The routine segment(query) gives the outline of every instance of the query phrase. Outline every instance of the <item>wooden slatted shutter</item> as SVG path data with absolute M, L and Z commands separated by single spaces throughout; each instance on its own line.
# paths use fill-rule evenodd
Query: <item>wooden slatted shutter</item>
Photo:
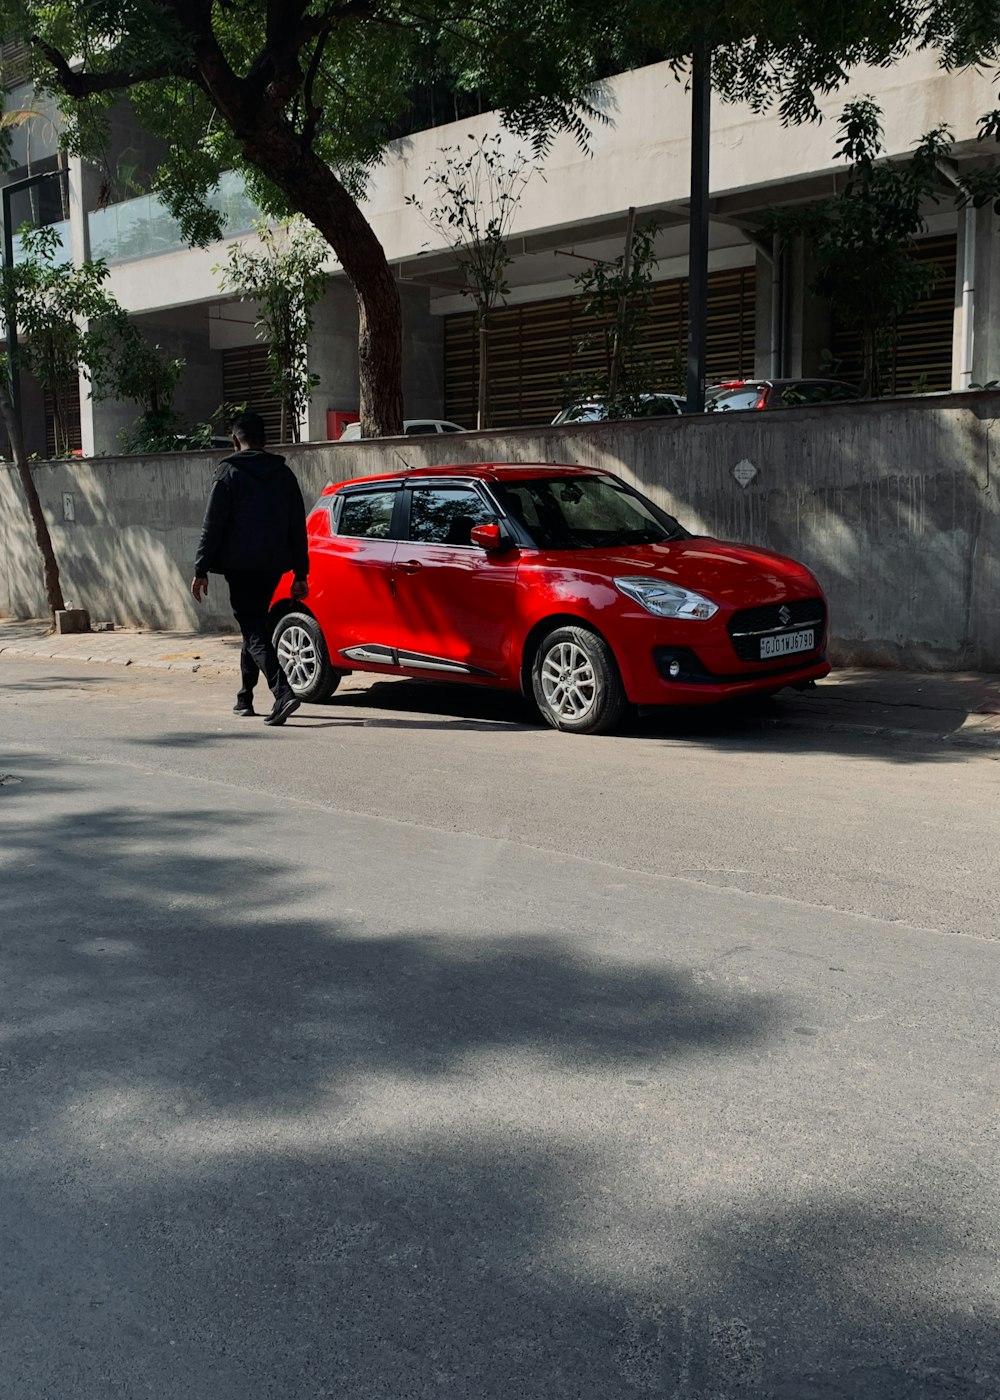
M 898 339 L 892 350 L 884 392 L 906 394 L 917 388 L 945 391 L 951 389 L 956 265 L 956 235 L 921 240 L 911 254 L 916 261 L 938 265 L 940 276 L 931 293 L 902 317 L 898 324 Z M 838 326 L 834 318 L 832 347 L 838 377 L 858 382 L 862 372 L 861 336 L 856 327 Z
M 271 375 L 267 360 L 267 345 L 260 343 L 223 350 L 223 398 L 226 405 L 245 404 L 247 409 L 259 414 L 264 421 L 268 443 L 277 443 L 279 439 L 281 414 L 279 402 L 271 387 Z
M 605 353 L 601 344 L 583 345 L 601 323 L 585 315 L 583 298 L 577 296 L 502 308 L 490 317 L 490 423 L 499 426 L 538 425 L 549 423 L 571 394 L 574 380 L 599 366 Z M 717 272 L 710 276 L 707 370 L 710 380 L 753 374 L 755 321 L 753 268 Z M 644 343 L 656 366 L 651 387 L 668 390 L 680 388 L 673 372 L 678 355 L 686 358 L 688 280 L 676 279 L 654 285 L 650 320 Z M 470 428 L 475 425 L 478 373 L 478 347 L 474 316 L 470 311 L 445 318 L 445 416 Z
M 28 81 L 30 74 L 30 52 L 27 43 L 20 39 L 11 37 L 0 42 L 0 86 L 8 90 Z
M 62 409 L 66 419 L 66 427 L 70 451 L 82 451 L 82 435 L 81 414 L 78 381 L 74 380 L 66 388 L 66 392 L 63 396 Z M 43 408 L 45 419 L 45 449 L 47 458 L 55 458 L 57 452 L 54 405 L 54 397 L 51 389 L 47 387 L 43 389 Z

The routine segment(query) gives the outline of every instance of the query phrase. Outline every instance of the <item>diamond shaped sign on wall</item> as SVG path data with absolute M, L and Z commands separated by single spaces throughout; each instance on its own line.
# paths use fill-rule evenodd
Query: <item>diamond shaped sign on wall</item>
M 749 459 L 745 458 L 735 464 L 730 473 L 742 489 L 748 487 L 758 474 L 757 469 Z

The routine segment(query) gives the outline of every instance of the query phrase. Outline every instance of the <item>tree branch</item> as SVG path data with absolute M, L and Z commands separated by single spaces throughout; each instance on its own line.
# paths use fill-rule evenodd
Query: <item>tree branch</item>
M 299 139 L 304 148 L 311 147 L 322 112 L 322 107 L 314 102 L 314 88 L 324 50 L 328 41 L 332 26 L 328 26 L 326 30 L 320 35 L 314 48 L 307 70 L 303 89 L 304 97 L 305 120 Z
M 37 35 L 32 35 L 28 42 L 39 49 L 52 66 L 59 86 L 71 97 L 81 99 L 104 92 L 125 90 L 144 82 L 174 77 L 193 78 L 195 74 L 193 66 L 185 69 L 179 64 L 155 65 L 145 69 L 111 69 L 98 73 L 76 72 L 60 52 Z

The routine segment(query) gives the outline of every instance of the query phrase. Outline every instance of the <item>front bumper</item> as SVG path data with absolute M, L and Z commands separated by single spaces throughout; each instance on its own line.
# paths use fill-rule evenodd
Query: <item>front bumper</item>
M 801 686 L 829 675 L 831 667 L 825 656 L 812 654 L 806 661 L 796 666 L 781 665 L 770 671 L 748 675 L 706 676 L 700 680 L 659 678 L 658 688 L 644 688 L 641 698 L 634 699 L 634 703 L 643 708 L 670 705 L 698 705 L 719 703 L 742 696 L 771 693 L 787 686 Z
M 769 661 L 741 661 L 724 627 L 701 628 L 697 623 L 650 628 L 648 620 L 642 625 L 625 628 L 619 663 L 629 700 L 637 706 L 698 705 L 718 703 L 741 696 L 770 693 L 787 686 L 803 685 L 828 675 L 831 668 L 825 656 L 826 636 L 825 625 L 816 647 L 801 654 L 785 655 Z

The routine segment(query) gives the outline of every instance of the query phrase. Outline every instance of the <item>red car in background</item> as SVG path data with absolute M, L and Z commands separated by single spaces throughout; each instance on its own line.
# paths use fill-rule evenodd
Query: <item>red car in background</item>
M 273 603 L 274 638 L 279 657 L 297 696 L 309 702 L 329 698 L 344 673 L 354 670 L 501 687 L 533 696 L 546 721 L 559 730 L 598 733 L 613 728 L 627 707 L 709 703 L 806 684 L 826 674 L 827 609 L 822 589 L 806 567 L 770 551 L 693 535 L 668 514 L 610 473 L 575 466 L 480 464 L 419 469 L 328 486 L 309 517 L 310 589 L 305 604 L 289 600 L 290 575 L 281 582 Z
M 777 409 L 835 402 L 854 401 L 861 397 L 856 387 L 839 380 L 799 378 L 795 379 L 729 380 L 706 389 L 706 412 Z

